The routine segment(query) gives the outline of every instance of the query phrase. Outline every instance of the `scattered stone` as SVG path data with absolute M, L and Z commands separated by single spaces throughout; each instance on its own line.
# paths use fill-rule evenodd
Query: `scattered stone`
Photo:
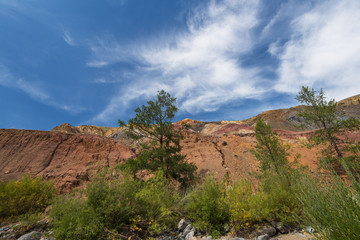
M 212 236 L 208 236 L 207 235 L 206 240 L 212 240 Z
M 161 239 L 163 240 L 174 240 L 175 238 L 171 236 L 167 236 L 163 238 Z
M 193 227 L 189 233 L 185 235 L 185 237 L 186 235 L 185 240 L 190 240 L 193 236 L 194 238 L 195 233 L 195 229 Z
M 178 228 L 179 232 L 180 232 L 184 231 L 186 227 L 190 224 L 190 222 L 184 219 L 181 219 L 178 224 Z
M 256 240 L 269 240 L 269 235 L 267 234 L 263 234 L 265 235 L 261 235 L 256 238 Z
M 246 240 L 244 238 L 234 237 L 234 238 L 229 239 L 231 240 Z
M 310 226 L 308 226 L 304 229 L 309 233 L 315 233 L 316 232 L 315 229 Z
M 43 235 L 39 232 L 33 231 L 24 235 L 17 239 L 20 240 L 40 240 L 42 236 Z
M 285 234 L 290 233 L 291 229 L 291 227 L 287 225 L 280 222 L 272 222 L 271 224 L 276 230 L 282 234 Z
M 185 237 L 194 229 L 192 225 L 190 224 L 188 224 L 185 229 L 184 228 L 183 234 Z M 194 232 L 195 234 L 195 231 Z
M 252 238 L 263 235 L 269 235 L 267 236 L 272 237 L 276 235 L 277 234 L 277 230 L 272 226 L 270 225 L 266 225 L 257 230 L 252 233 L 251 236 Z

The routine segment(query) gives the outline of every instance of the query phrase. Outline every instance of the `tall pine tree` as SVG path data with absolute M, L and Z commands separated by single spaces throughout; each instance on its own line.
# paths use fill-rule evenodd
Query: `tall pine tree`
M 136 116 L 128 121 L 128 126 L 123 121 L 119 120 L 119 125 L 127 127 L 127 135 L 135 139 L 144 138 L 149 139 L 141 144 L 139 153 L 136 159 L 131 159 L 122 167 L 135 173 L 140 170 L 146 169 L 152 172 L 159 170 L 163 172 L 166 178 L 170 179 L 174 179 L 178 181 L 183 185 L 187 185 L 193 179 L 197 168 L 193 163 L 189 163 L 185 161 L 185 155 L 180 154 L 182 147 L 179 140 L 184 139 L 180 128 L 175 128 L 172 122 L 178 109 L 176 105 L 176 98 L 172 98 L 169 93 L 162 90 L 158 92 L 156 101 L 148 101 L 147 104 L 135 109 Z

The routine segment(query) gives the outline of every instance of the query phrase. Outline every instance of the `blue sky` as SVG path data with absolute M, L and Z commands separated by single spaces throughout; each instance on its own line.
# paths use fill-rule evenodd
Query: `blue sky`
M 246 119 L 266 110 L 290 107 L 298 104 L 293 98 L 303 85 L 310 86 L 316 89 L 323 88 L 327 96 L 340 100 L 360 93 L 360 0 L 323 0 L 315 1 L 275 0 L 271 1 L 243 0 L 206 1 L 178 0 L 21 0 L 0 0 L 0 128 L 12 128 L 49 130 L 65 122 L 75 125 L 91 124 L 103 126 L 117 126 L 117 119 L 127 120 L 134 116 L 134 109 L 156 96 L 158 90 L 164 89 L 177 98 L 180 110 L 175 120 L 187 118 L 208 121 Z

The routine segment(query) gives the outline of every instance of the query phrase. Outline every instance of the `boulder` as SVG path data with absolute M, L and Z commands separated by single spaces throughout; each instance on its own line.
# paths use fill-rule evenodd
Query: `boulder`
M 263 235 L 261 235 L 256 238 L 256 240 L 269 240 L 269 235 L 265 234 Z
M 178 224 L 178 230 L 179 232 L 183 232 L 188 225 L 192 223 L 184 219 L 181 219 Z
M 33 231 L 24 235 L 17 239 L 20 240 L 40 240 L 42 236 L 43 235 L 39 232 Z
M 268 235 L 268 237 L 272 237 L 276 235 L 277 234 L 277 230 L 272 226 L 270 225 L 266 225 L 262 227 L 252 233 L 251 236 L 254 237 L 265 235 Z

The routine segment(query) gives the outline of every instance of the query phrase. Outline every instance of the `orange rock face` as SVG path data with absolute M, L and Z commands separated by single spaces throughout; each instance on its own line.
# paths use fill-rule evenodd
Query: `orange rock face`
M 130 158 L 135 157 L 137 142 L 127 137 L 122 128 L 117 128 L 90 126 L 72 126 L 68 123 L 54 128 L 52 132 L 24 130 L 0 129 L 0 180 L 18 179 L 27 174 L 34 176 L 42 176 L 47 179 L 55 179 L 57 185 L 61 191 L 66 191 L 87 181 L 93 173 L 104 167 L 112 167 L 119 163 L 124 162 Z M 291 152 L 290 160 L 295 159 L 296 154 L 301 154 L 300 163 L 308 166 L 315 171 L 317 167 L 317 149 L 308 149 L 303 145 L 312 134 L 312 131 L 294 131 L 293 123 L 302 120 L 297 118 L 296 113 L 303 108 L 300 106 L 289 109 L 284 109 L 264 112 L 256 117 L 242 121 L 226 121 L 209 123 L 188 119 L 178 122 L 174 127 L 183 129 L 185 138 L 181 142 L 183 148 L 182 153 L 186 155 L 187 161 L 197 164 L 199 175 L 212 173 L 216 178 L 220 179 L 226 176 L 233 180 L 240 178 L 252 179 L 252 173 L 257 171 L 258 162 L 253 156 L 250 151 L 256 144 L 254 129 L 253 125 L 258 117 L 261 117 L 271 125 L 279 135 L 283 142 L 291 147 Z M 347 115 L 360 118 L 360 95 L 343 101 L 341 106 Z M 356 141 L 360 141 L 360 131 L 349 133 L 349 137 Z M 179 124 L 185 123 L 192 127 L 187 130 Z
M 29 174 L 32 176 L 42 176 L 47 179 L 55 179 L 58 187 L 63 191 L 79 185 L 81 181 L 88 180 L 89 176 L 92 172 L 107 166 L 111 167 L 130 158 L 135 156 L 132 150 L 123 144 L 115 141 L 111 139 L 94 135 L 75 135 L 55 132 L 24 130 L 0 129 L 0 180 L 18 179 L 25 174 Z
M 47 179 L 55 179 L 57 185 L 62 192 L 78 186 L 85 182 L 97 171 L 104 167 L 112 167 L 135 156 L 135 149 L 131 148 L 137 144 L 130 141 L 119 128 L 108 128 L 92 126 L 74 127 L 66 124 L 52 132 L 43 131 L 0 129 L 0 180 L 18 179 L 27 174 L 34 176 L 42 176 Z M 258 162 L 253 156 L 250 151 L 256 144 L 253 127 L 239 123 L 230 122 L 220 123 L 206 123 L 194 122 L 191 130 L 184 130 L 184 138 L 181 143 L 183 147 L 182 153 L 186 155 L 187 161 L 196 163 L 200 176 L 210 173 L 219 179 L 228 176 L 232 181 L 241 178 L 253 179 L 252 174 L 257 171 Z M 291 159 L 294 159 L 297 154 L 301 154 L 300 163 L 309 166 L 312 170 L 317 168 L 317 149 L 307 149 L 303 144 L 311 134 L 311 131 L 305 132 L 295 132 L 287 130 L 276 130 L 284 143 L 291 147 Z M 353 138 L 359 138 L 360 134 L 355 132 Z M 110 133 L 108 137 L 104 137 Z

